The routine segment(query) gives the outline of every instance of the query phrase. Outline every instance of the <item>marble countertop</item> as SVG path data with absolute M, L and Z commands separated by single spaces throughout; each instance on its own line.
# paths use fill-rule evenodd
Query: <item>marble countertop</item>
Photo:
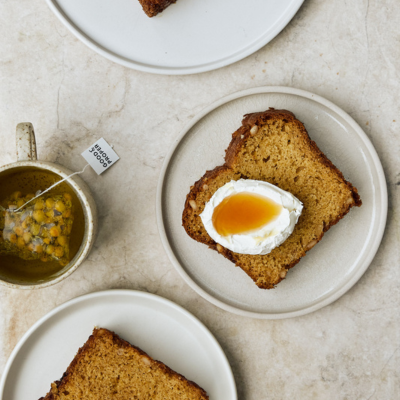
M 90 257 L 71 277 L 57 285 L 37 291 L 13 290 L 0 286 L 0 375 L 14 346 L 32 324 L 56 306 L 79 295 L 108 288 L 138 289 L 161 295 L 185 307 L 207 325 L 222 346 L 232 366 L 240 400 L 278 399 L 363 399 L 390 400 L 400 398 L 400 147 L 399 131 L 400 127 L 400 9 L 394 0 L 371 2 L 367 0 L 341 1 L 306 0 L 299 12 L 278 37 L 252 56 L 220 70 L 191 76 L 158 76 L 127 69 L 103 58 L 78 41 L 54 16 L 43 0 L 1 0 L 0 5 L 0 165 L 15 161 L 15 125 L 28 120 L 34 124 L 38 140 L 38 152 L 41 159 L 56 162 L 77 171 L 86 164 L 79 154 L 101 136 L 115 144 L 121 159 L 117 165 L 98 178 L 93 171 L 85 172 L 84 178 L 93 192 L 100 214 L 100 232 Z M 201 298 L 180 277 L 167 258 L 158 235 L 154 205 L 158 177 L 166 152 L 183 127 L 195 114 L 215 100 L 239 90 L 264 85 L 283 85 L 308 90 L 329 99 L 347 112 L 362 126 L 378 152 L 386 174 L 389 196 L 388 222 L 381 247 L 367 272 L 349 292 L 333 304 L 311 314 L 295 319 L 268 321 L 243 318 L 221 310 Z

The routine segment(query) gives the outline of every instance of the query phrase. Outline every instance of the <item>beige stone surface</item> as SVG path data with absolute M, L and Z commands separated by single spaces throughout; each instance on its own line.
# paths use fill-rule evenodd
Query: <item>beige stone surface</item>
M 275 399 L 364 399 L 400 399 L 400 226 L 399 222 L 400 200 L 400 8 L 395 0 L 370 1 L 366 0 L 340 1 L 306 0 L 300 11 L 279 36 L 254 55 L 223 69 L 193 76 L 157 76 L 128 69 L 106 60 L 83 45 L 56 19 L 43 0 L 0 0 L 0 165 L 15 161 L 14 131 L 17 123 L 28 120 L 34 124 L 38 138 L 38 152 L 41 159 L 60 163 L 76 171 L 85 165 L 80 153 L 102 135 L 113 144 L 121 158 L 117 165 L 99 178 L 90 170 L 83 175 L 93 192 L 100 212 L 100 233 L 90 257 L 70 278 L 58 285 L 38 291 L 20 291 L 0 287 L 0 375 L 14 346 L 32 324 L 56 306 L 79 295 L 107 288 L 125 288 L 143 290 L 163 296 L 183 306 L 205 323 L 220 342 L 232 366 L 241 400 Z M 262 85 L 285 85 L 308 90 L 327 98 L 349 113 L 365 130 L 380 156 L 387 178 L 390 206 L 386 231 L 380 250 L 366 273 L 355 287 L 333 304 L 312 314 L 295 319 L 274 321 L 251 320 L 227 313 L 206 302 L 184 283 L 169 261 L 159 240 L 155 214 L 155 193 L 160 169 L 167 150 L 187 122 L 204 107 L 223 96 L 239 90 Z

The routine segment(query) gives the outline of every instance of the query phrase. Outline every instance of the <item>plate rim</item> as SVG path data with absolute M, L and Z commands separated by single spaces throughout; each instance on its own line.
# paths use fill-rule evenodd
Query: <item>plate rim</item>
M 265 34 L 260 38 L 256 39 L 252 44 L 243 51 L 234 53 L 230 56 L 219 61 L 201 65 L 188 67 L 166 67 L 164 66 L 158 67 L 152 64 L 145 64 L 131 60 L 112 52 L 112 51 L 101 46 L 94 40 L 80 30 L 63 12 L 57 3 L 57 0 L 46 0 L 47 5 L 56 16 L 70 32 L 88 47 L 107 59 L 123 66 L 140 71 L 145 72 L 163 75 L 185 75 L 201 73 L 219 69 L 239 61 L 249 56 L 268 44 L 272 40 L 286 27 L 296 14 L 305 0 L 293 0 L 288 10 L 284 15 L 280 22 L 270 34 Z
M 230 363 L 221 345 L 204 323 L 186 309 L 170 300 L 155 294 L 138 290 L 122 289 L 106 289 L 82 295 L 69 300 L 59 305 L 44 315 L 31 326 L 21 338 L 12 351 L 7 361 L 2 375 L 0 381 L 0 400 L 3 400 L 5 386 L 9 373 L 14 361 L 22 347 L 36 330 L 54 316 L 66 309 L 79 303 L 87 300 L 115 295 L 122 296 L 129 296 L 145 298 L 160 302 L 177 311 L 193 322 L 208 338 L 216 346 L 220 353 L 219 356 L 225 364 L 227 374 L 229 378 L 230 384 L 234 397 L 232 400 L 237 400 L 237 389 L 235 380 Z
M 387 185 L 382 165 L 378 155 L 370 139 L 356 121 L 342 109 L 323 97 L 305 90 L 283 86 L 262 86 L 242 90 L 223 97 L 203 109 L 191 120 L 185 125 L 169 149 L 162 166 L 157 186 L 156 201 L 156 215 L 159 234 L 165 251 L 170 261 L 180 275 L 190 287 L 206 300 L 224 310 L 245 317 L 270 320 L 292 318 L 302 316 L 318 310 L 332 303 L 341 297 L 355 285 L 371 264 L 379 248 L 385 231 L 388 207 L 388 198 Z M 228 304 L 207 292 L 191 278 L 175 256 L 168 240 L 164 223 L 162 204 L 163 188 L 167 170 L 175 151 L 190 129 L 211 112 L 223 105 L 240 98 L 258 94 L 278 93 L 299 96 L 316 102 L 335 112 L 347 122 L 355 131 L 363 142 L 370 153 L 380 186 L 379 194 L 383 203 L 377 214 L 379 223 L 371 246 L 364 251 L 366 258 L 351 279 L 330 295 L 313 305 L 298 310 L 285 312 L 269 313 L 250 311 Z

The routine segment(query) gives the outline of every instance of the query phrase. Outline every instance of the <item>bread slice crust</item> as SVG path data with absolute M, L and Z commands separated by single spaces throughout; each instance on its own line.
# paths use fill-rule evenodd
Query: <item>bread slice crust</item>
M 348 213 L 353 206 L 361 206 L 362 202 L 356 188 L 344 179 L 343 175 L 323 153 L 311 139 L 303 125 L 292 112 L 285 110 L 270 110 L 245 115 L 240 128 L 232 134 L 232 139 L 226 151 L 225 164 L 205 173 L 192 187 L 186 198 L 182 219 L 182 224 L 189 236 L 215 250 L 242 269 L 250 276 L 259 288 L 272 289 L 286 277 L 287 271 L 297 264 L 306 253 L 319 242 L 327 231 Z M 235 253 L 214 242 L 205 230 L 200 217 L 206 203 L 219 187 L 232 180 L 242 179 L 264 180 L 292 193 L 304 203 L 303 213 L 292 235 L 280 246 L 267 255 L 253 256 Z M 299 235 L 306 224 L 311 222 L 315 213 L 323 214 L 324 209 L 313 204 L 309 197 L 301 189 L 301 184 L 312 189 L 312 185 L 307 180 L 306 174 L 317 185 L 327 186 L 325 179 L 332 180 L 332 193 L 338 191 L 342 195 L 335 205 L 335 214 L 328 216 L 320 215 L 320 223 L 314 222 L 316 226 L 306 237 Z M 287 141 L 287 148 L 294 146 L 295 155 L 286 169 L 282 167 L 285 154 L 279 156 Z M 320 194 L 316 201 L 321 200 L 327 203 L 327 196 Z M 269 161 L 276 163 L 275 168 L 265 168 Z M 270 146 L 260 145 L 264 139 L 269 140 Z M 253 165 L 256 167 L 251 170 L 242 166 Z M 275 135 L 278 139 L 276 144 L 271 138 Z M 269 154 L 259 154 L 264 150 Z M 281 173 L 277 172 L 281 165 Z M 247 162 L 243 163 L 245 157 Z
M 139 0 L 140 4 L 141 4 L 144 11 L 149 17 L 153 17 L 165 10 L 166 8 L 177 1 L 178 0 Z
M 95 328 L 87 341 L 80 349 L 60 380 L 52 383 L 50 392 L 38 400 L 104 400 L 112 398 L 116 400 L 129 400 L 134 398 L 140 400 L 149 400 L 155 398 L 161 398 L 167 400 L 183 399 L 192 400 L 209 400 L 207 393 L 199 386 L 173 370 L 161 362 L 153 359 L 141 349 L 122 339 L 112 331 L 102 328 Z M 129 394 L 119 393 L 117 385 L 110 391 L 110 379 L 107 375 L 107 367 L 111 367 L 114 375 L 122 373 L 120 364 L 108 366 L 104 364 L 99 366 L 99 359 L 94 357 L 88 363 L 88 357 L 100 347 L 105 343 L 107 348 L 104 354 L 110 357 L 116 353 L 120 358 L 125 357 L 128 367 L 135 368 L 139 365 L 140 373 L 144 380 L 155 379 L 159 376 L 165 377 L 171 387 L 177 388 L 174 394 L 160 392 L 161 397 L 157 397 L 154 393 L 144 390 L 133 390 Z M 80 390 L 84 390 L 85 381 L 82 385 L 82 379 L 89 381 L 95 377 L 100 377 L 97 388 L 100 394 L 92 397 L 82 392 L 77 396 L 73 392 L 78 386 Z M 92 375 L 81 378 L 83 373 L 91 369 Z M 131 380 L 127 385 L 134 387 L 141 384 Z M 88 385 L 93 387 L 93 382 Z M 96 368 L 95 374 L 92 372 Z

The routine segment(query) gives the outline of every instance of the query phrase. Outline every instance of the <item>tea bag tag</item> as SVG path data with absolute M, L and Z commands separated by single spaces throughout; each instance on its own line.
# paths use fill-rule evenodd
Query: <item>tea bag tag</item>
M 104 138 L 101 138 L 81 154 L 98 175 L 102 173 L 110 167 L 119 160 L 119 157 L 111 147 L 105 140 Z

